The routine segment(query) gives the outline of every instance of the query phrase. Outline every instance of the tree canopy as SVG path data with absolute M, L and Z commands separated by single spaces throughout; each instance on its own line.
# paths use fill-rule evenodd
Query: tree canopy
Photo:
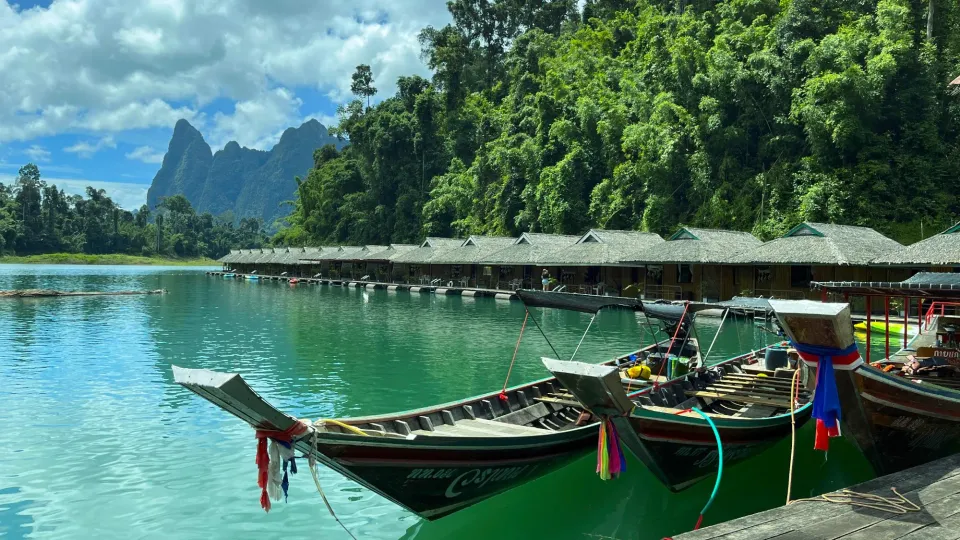
M 517 234 L 523 231 L 578 233 L 589 227 L 640 229 L 669 234 L 680 224 L 751 231 L 765 239 L 781 234 L 804 219 L 870 226 L 905 243 L 919 239 L 922 222 L 928 232 L 954 224 L 960 211 L 960 97 L 947 93 L 946 84 L 960 73 L 960 8 L 951 0 L 589 0 L 578 14 L 574 0 L 455 0 L 448 2 L 453 23 L 420 32 L 423 57 L 434 74 L 431 81 L 415 76 L 399 77 L 397 94 L 365 109 L 360 99 L 340 108 L 336 134 L 350 143 L 341 152 L 327 146 L 314 153 L 314 167 L 298 184 L 294 211 L 276 240 L 289 243 L 378 243 L 414 241 L 425 235 Z M 373 83 L 368 66 L 360 66 L 354 81 Z

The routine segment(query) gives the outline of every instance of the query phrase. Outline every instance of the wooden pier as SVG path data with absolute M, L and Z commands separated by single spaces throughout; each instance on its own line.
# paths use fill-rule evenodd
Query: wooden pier
M 848 488 L 852 492 L 874 494 L 890 499 L 897 499 L 892 487 L 920 509 L 899 513 L 840 502 L 829 502 L 819 498 L 796 501 L 788 505 L 671 537 L 675 540 L 765 540 L 775 538 L 779 540 L 951 540 L 960 539 L 960 454 L 862 483 Z M 825 496 L 834 499 L 847 497 L 842 490 Z
M 283 281 L 288 282 L 292 279 L 296 279 L 299 283 L 343 287 L 364 288 L 368 290 L 383 289 L 393 291 L 407 291 L 413 293 L 431 293 L 439 295 L 458 295 L 470 297 L 491 297 L 507 300 L 516 299 L 516 291 L 468 287 L 413 284 L 403 284 L 361 280 L 346 278 L 337 279 L 325 278 L 310 278 L 294 276 L 260 275 L 218 271 L 209 271 L 205 274 L 212 276 L 222 276 L 226 274 L 234 274 L 237 279 L 245 279 L 249 276 L 256 275 L 258 280 L 267 281 Z

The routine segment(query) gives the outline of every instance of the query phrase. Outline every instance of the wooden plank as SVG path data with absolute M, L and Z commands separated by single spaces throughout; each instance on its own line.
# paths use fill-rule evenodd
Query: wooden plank
M 553 412 L 545 403 L 536 403 L 535 404 L 505 415 L 497 419 L 498 422 L 519 425 L 529 424 L 549 415 Z
M 552 403 L 580 408 L 582 408 L 582 406 L 579 402 L 571 400 L 561 399 L 546 396 L 539 398 L 535 398 L 535 401 L 541 402 Z
M 739 386 L 737 385 L 729 385 L 721 383 L 717 383 L 712 385 L 707 386 L 704 390 L 721 392 L 725 391 L 746 393 L 750 395 L 755 395 L 763 397 L 779 398 L 790 399 L 790 391 L 783 391 L 771 390 L 760 388 Z
M 866 508 L 852 514 L 845 513 L 825 520 L 814 519 L 811 525 L 805 526 L 801 529 L 792 531 L 782 535 L 774 536 L 778 540 L 834 540 L 848 534 L 858 531 L 883 519 L 888 514 L 878 510 Z
M 724 392 L 724 393 L 705 391 L 685 391 L 686 395 L 700 397 L 712 398 L 744 403 L 767 405 L 786 409 L 790 409 L 790 404 L 785 401 L 782 402 L 771 399 L 738 392 Z
M 698 530 L 674 536 L 674 540 L 708 540 L 722 537 L 727 538 L 734 533 L 744 533 L 735 537 L 741 540 L 752 539 L 756 540 L 782 536 L 789 532 L 801 530 L 813 521 L 822 521 L 844 514 L 850 517 L 852 512 L 860 512 L 864 510 L 848 505 L 814 501 L 802 501 L 788 506 L 780 507 Z M 937 490 L 943 489 L 942 482 L 960 482 L 960 455 L 954 455 L 931 463 L 868 481 L 850 488 L 851 490 L 863 493 L 873 493 L 883 496 L 891 496 L 890 486 L 895 486 L 902 493 L 917 503 L 916 491 L 925 489 L 936 496 Z M 925 498 L 922 494 L 921 501 Z

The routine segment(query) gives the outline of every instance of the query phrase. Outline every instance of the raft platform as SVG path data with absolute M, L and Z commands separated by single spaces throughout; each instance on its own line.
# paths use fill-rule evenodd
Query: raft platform
M 788 505 L 674 536 L 672 540 L 765 540 L 769 539 L 786 540 L 952 540 L 960 538 L 960 453 L 949 457 L 852 486 L 848 490 L 859 493 L 868 493 L 891 499 L 898 499 L 890 488 L 896 488 L 898 492 L 921 510 L 897 513 L 840 502 L 828 502 L 821 499 L 795 501 Z M 831 498 L 845 496 L 841 489 L 826 496 Z
M 247 276 L 254 275 L 261 281 L 284 281 L 288 282 L 292 279 L 297 279 L 299 283 L 344 287 L 364 288 L 370 290 L 383 289 L 393 291 L 407 291 L 413 293 L 431 293 L 439 295 L 458 295 L 470 297 L 493 297 L 499 299 L 511 300 L 517 298 L 516 291 L 483 288 L 434 285 L 410 284 L 403 284 L 352 279 L 310 278 L 291 276 L 285 276 L 251 274 L 217 271 L 209 271 L 205 274 L 212 276 L 222 276 L 227 273 L 236 275 L 236 279 L 243 279 Z

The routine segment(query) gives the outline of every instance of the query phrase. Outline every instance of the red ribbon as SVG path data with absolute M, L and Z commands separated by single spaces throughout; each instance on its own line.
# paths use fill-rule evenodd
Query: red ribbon
M 267 488 L 269 472 L 269 456 L 267 444 L 267 439 L 273 439 L 279 441 L 290 443 L 294 437 L 298 436 L 307 431 L 308 425 L 302 421 L 298 420 L 286 430 L 282 431 L 272 430 L 257 430 L 255 435 L 258 440 L 256 456 L 256 463 L 258 467 L 258 485 L 261 489 L 261 495 L 260 499 L 261 507 L 268 513 L 271 507 L 271 502 L 267 492 Z

